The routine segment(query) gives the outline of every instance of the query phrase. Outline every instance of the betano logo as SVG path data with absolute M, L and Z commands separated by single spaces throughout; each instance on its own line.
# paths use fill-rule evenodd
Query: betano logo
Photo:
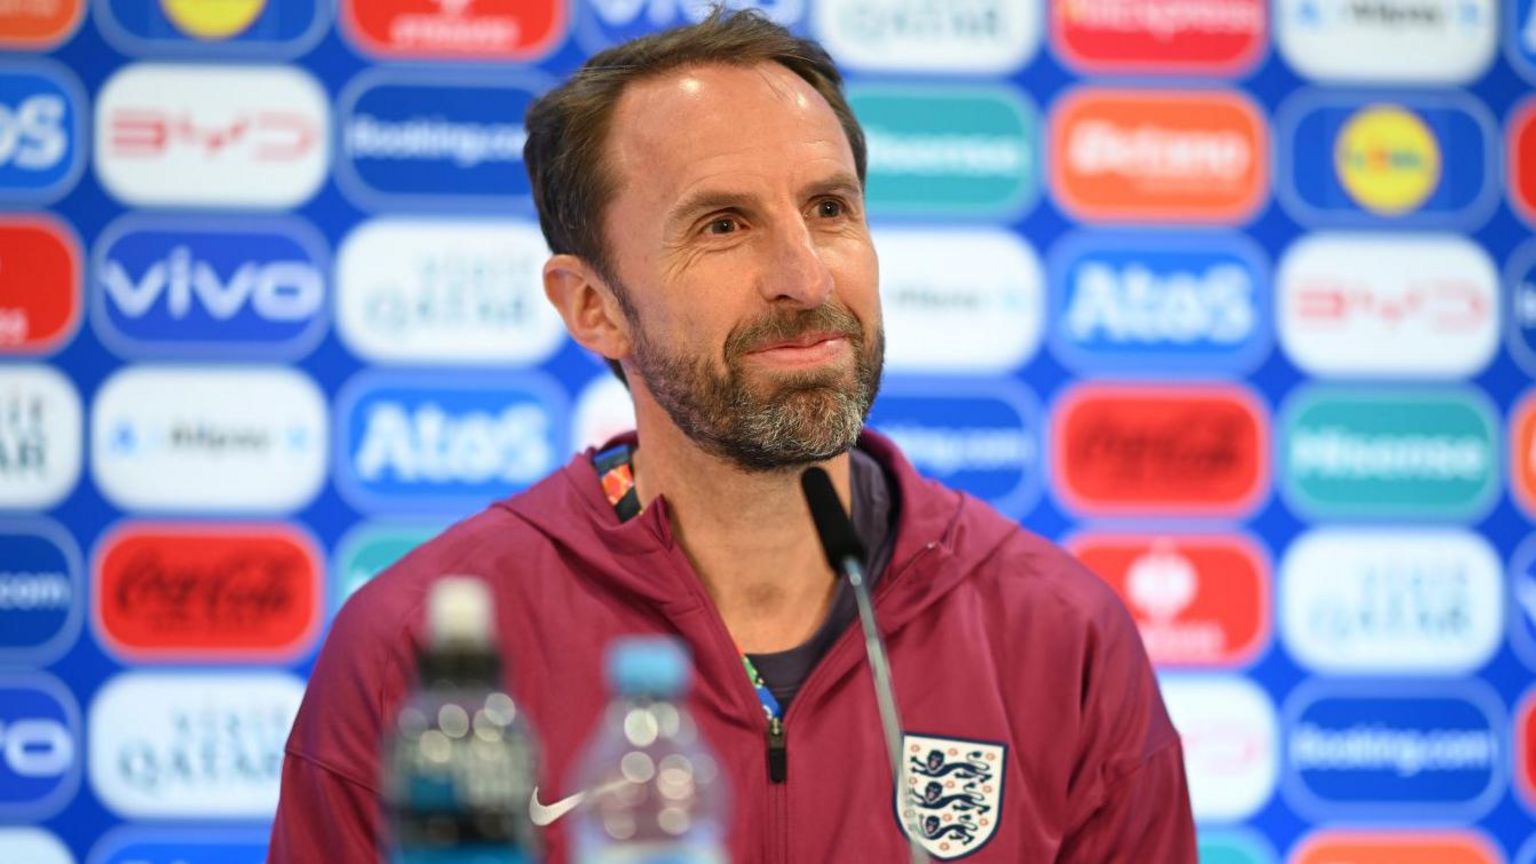
M 1510 480 L 1514 499 L 1536 518 L 1536 390 L 1525 396 L 1511 411 L 1509 431 L 1510 444 L 1509 459 Z
M 867 204 L 872 215 L 947 215 L 1007 218 L 1021 213 L 1037 197 L 1038 124 L 1034 110 L 1011 88 L 904 87 L 864 85 L 849 87 L 848 100 L 863 126 L 868 148 Z
M 80 250 L 72 230 L 54 219 L 38 215 L 0 217 L 0 355 L 43 355 L 59 349 L 74 336 L 82 315 Z
M 1409 530 L 1320 529 L 1304 534 L 1291 544 L 1282 561 L 1279 582 L 1281 631 L 1286 646 L 1301 664 L 1326 675 L 1471 675 L 1481 668 L 1501 646 L 1505 610 L 1500 560 L 1486 540 L 1471 532 L 1448 528 L 1417 528 Z
M 1267 38 L 1267 5 L 1261 0 L 1062 0 L 1050 4 L 1052 44 L 1072 66 L 1089 73 L 1189 74 L 1234 76 L 1251 67 L 1261 57 Z
M 1265 555 L 1252 539 L 1234 535 L 1160 535 L 1087 533 L 1072 537 L 1066 545 L 1070 552 L 1114 588 L 1134 617 L 1151 660 L 1157 666 L 1235 667 L 1252 661 L 1268 646 L 1270 621 L 1269 568 Z
M 1434 191 L 1441 179 L 1441 151 L 1434 133 L 1417 114 L 1395 105 L 1371 105 L 1360 110 L 1346 121 L 1339 131 L 1334 150 L 1335 169 L 1346 192 L 1363 208 L 1377 214 L 1391 216 L 1418 209 Z
M 1041 36 L 1041 10 L 1037 4 L 1015 0 L 968 0 L 938 4 L 915 3 L 911 0 L 819 0 L 812 5 L 817 38 L 840 64 L 865 71 L 931 72 L 1005 76 L 1021 68 L 1038 49 Z
M 79 478 L 83 461 L 83 425 L 81 399 L 70 380 L 48 365 L 0 365 L 0 507 L 42 511 L 57 505 L 73 490 Z
M 55 522 L 30 520 L 0 522 L 0 661 L 42 667 L 64 655 L 73 645 L 79 632 L 84 595 L 80 553 L 71 535 Z
M 76 29 L 84 16 L 86 0 L 51 0 L 51 2 L 31 3 L 16 3 L 0 6 L 0 47 L 36 51 L 52 48 L 67 39 Z
M 0 200 L 34 204 L 49 203 L 73 187 L 83 169 L 85 150 L 83 114 L 88 103 L 74 74 L 47 61 L 10 65 L 0 73 Z
M 1499 346 L 1498 274 L 1487 252 L 1474 242 L 1454 234 L 1318 233 L 1302 237 L 1284 253 L 1277 274 L 1279 340 L 1292 361 L 1314 376 L 1463 378 L 1477 373 L 1491 361 Z
M 92 620 L 97 635 L 110 652 L 129 663 L 291 662 L 308 649 L 318 633 L 323 615 L 322 563 L 315 542 L 295 526 L 283 524 L 133 523 L 115 528 L 100 542 L 93 567 Z
M 1264 199 L 1268 182 L 1268 132 L 1259 109 L 1240 93 L 1222 91 L 1125 90 L 1082 88 L 1060 97 L 1051 115 L 1049 153 L 1052 188 L 1061 206 L 1079 219 L 1136 222 L 1241 223 L 1254 213 Z
M 1312 518 L 1470 519 L 1478 517 L 1494 503 L 1499 487 L 1498 433 L 1493 411 L 1479 392 L 1460 389 L 1362 389 L 1312 386 L 1293 394 L 1283 414 L 1282 488 L 1294 509 Z
M 1217 674 L 1193 675 L 1172 674 L 1159 676 L 1159 685 L 1170 718 L 1182 741 L 1193 817 L 1200 822 L 1234 823 L 1243 821 L 1261 810 L 1273 795 L 1279 773 L 1279 732 L 1275 709 L 1268 695 L 1252 682 L 1236 675 Z
M 124 67 L 103 85 L 96 103 L 95 146 L 97 174 L 109 192 L 130 205 L 274 209 L 294 207 L 309 199 L 325 181 L 330 150 L 329 101 L 322 87 L 309 75 L 289 66 L 265 66 L 137 64 Z
M 40 822 L 63 810 L 74 796 L 79 784 L 81 767 L 79 710 L 71 693 L 56 679 L 42 674 L 0 675 L 0 819 Z
M 1268 437 L 1266 412 L 1256 397 L 1241 387 L 1225 385 L 1177 387 L 1082 384 L 1061 397 L 1052 413 L 1052 474 L 1058 496 L 1075 512 L 1099 516 L 1165 515 L 1202 516 L 1236 516 L 1250 511 L 1268 492 Z
M 1277 44 L 1288 63 L 1308 78 L 1328 82 L 1437 85 L 1467 84 L 1479 76 L 1495 57 L 1499 18 L 1494 0 L 1281 0 L 1276 5 Z
M 342 32 L 362 49 L 383 59 L 407 60 L 438 59 L 493 61 L 527 61 L 537 59 L 553 50 L 566 35 L 567 17 L 565 0 L 340 0 Z
M 1289 860 L 1294 864 L 1501 864 L 1505 859 L 1494 844 L 1480 834 L 1461 830 L 1428 831 L 1403 829 L 1394 831 L 1378 830 L 1325 830 L 1314 833 L 1297 846 Z
M 1531 223 L 1536 223 L 1536 98 L 1524 102 L 1511 113 L 1506 134 L 1506 151 L 1508 162 L 1508 179 L 1509 198 L 1515 211 Z

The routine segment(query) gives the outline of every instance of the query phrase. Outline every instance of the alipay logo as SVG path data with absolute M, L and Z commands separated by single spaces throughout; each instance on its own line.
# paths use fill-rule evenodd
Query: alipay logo
M 730 9 L 748 9 L 757 10 L 776 23 L 796 31 L 801 30 L 808 6 L 812 0 L 692 0 L 576 0 L 577 14 L 577 36 L 589 53 L 660 30 L 701 21 L 715 5 L 720 5 Z
M 1156 374 L 1228 375 L 1252 368 L 1266 353 L 1270 343 L 1267 318 L 1269 288 L 1261 252 L 1249 242 L 1236 236 L 1190 234 L 1176 239 L 1140 235 L 1082 234 L 1060 243 L 1052 253 L 1050 269 L 1052 304 L 1051 346 L 1066 363 L 1082 371 L 1127 375 Z
M 1042 4 L 1025 0 L 970 0 L 935 4 L 908 0 L 818 0 L 814 7 L 816 36 L 840 64 L 863 70 L 932 73 L 962 73 L 982 75 L 1005 75 L 1021 68 L 1038 49 L 1041 38 Z
M 436 509 L 457 511 L 481 507 L 526 487 L 554 469 L 567 452 L 566 407 L 558 390 L 547 379 L 532 376 L 456 377 L 448 382 L 437 376 L 367 374 L 350 383 L 338 401 L 338 483 L 343 494 L 363 509 L 415 511 Z
M 51 522 L 27 520 L 23 521 L 0 521 L 0 661 L 16 661 L 37 666 L 46 665 L 64 654 L 74 643 L 80 628 L 84 600 L 80 553 L 71 536 L 60 526 Z
M 1319 81 L 1438 85 L 1468 84 L 1485 70 L 1495 56 L 1499 21 L 1493 0 L 1282 0 L 1275 7 L 1278 46 L 1285 59 L 1303 75 Z
M 0 818 L 39 822 L 61 811 L 74 795 L 79 783 L 81 767 L 79 711 L 72 696 L 56 679 L 41 675 L 13 676 L 0 676 Z
M 82 111 L 86 103 L 79 85 L 70 73 L 52 65 L 27 64 L 0 70 L 0 200 L 35 203 L 49 202 L 63 195 L 74 183 L 82 170 L 85 152 Z
M 130 216 L 108 228 L 99 242 L 94 267 L 94 319 L 99 336 L 117 352 L 130 356 L 185 356 L 273 358 L 280 356 L 297 357 L 312 349 L 323 334 L 328 306 L 323 241 L 301 221 L 241 220 L 225 222 L 201 219 Z

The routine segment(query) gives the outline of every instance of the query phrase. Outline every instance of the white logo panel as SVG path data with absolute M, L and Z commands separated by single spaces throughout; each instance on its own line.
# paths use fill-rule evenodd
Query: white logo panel
M 1276 280 L 1277 328 L 1283 349 L 1299 367 L 1314 375 L 1454 378 L 1474 375 L 1488 364 L 1499 346 L 1499 273 L 1485 251 L 1472 241 L 1450 234 L 1329 233 L 1304 237 L 1292 245 L 1281 260 Z
M 1327 674 L 1463 675 L 1472 673 L 1492 657 L 1500 645 L 1504 617 L 1500 561 L 1486 541 L 1474 534 L 1460 530 L 1415 528 L 1411 532 L 1320 530 L 1303 535 L 1287 551 L 1280 570 L 1280 615 L 1282 636 L 1288 648 L 1303 665 Z
M 840 64 L 872 71 L 929 72 L 979 74 L 1005 74 L 1019 69 L 1037 51 L 1041 36 L 1041 6 L 1038 0 L 968 0 L 964 2 L 933 3 L 908 0 L 819 0 L 814 5 L 814 23 L 817 37 Z
M 1006 757 L 1005 746 L 990 742 L 904 734 L 897 814 L 904 831 L 935 857 L 945 861 L 969 855 L 981 849 L 992 837 L 1000 821 Z
M 313 78 L 295 68 L 213 65 L 134 64 L 110 78 L 99 92 L 95 117 L 95 162 L 101 182 L 115 197 L 137 206 L 211 206 L 279 209 L 300 205 L 316 192 L 326 177 L 331 146 L 329 104 L 323 89 Z
M 286 512 L 304 506 L 318 493 L 325 479 L 328 430 L 326 401 L 317 386 L 301 373 L 278 367 L 195 368 L 147 365 L 127 368 L 105 381 L 93 404 L 92 457 L 96 481 L 108 498 L 123 509 L 157 511 Z
M 579 394 L 572 415 L 572 446 L 577 453 L 589 447 L 599 447 L 620 433 L 635 429 L 634 405 L 628 390 L 615 376 L 608 374 L 593 380 Z
M 65 845 L 55 836 L 45 831 L 31 828 L 0 828 L 0 861 L 18 864 L 75 864 L 75 860 Z
M 1279 772 L 1277 716 L 1268 696 L 1251 681 L 1232 676 L 1169 676 L 1160 678 L 1160 686 L 1170 717 L 1182 740 L 1193 813 L 1196 821 L 1240 821 L 1258 812 L 1272 798 Z
M 502 364 L 538 364 L 553 354 L 565 341 L 564 323 L 543 294 L 542 267 L 549 254 L 537 224 L 523 221 L 418 221 L 392 219 L 367 222 L 346 238 L 338 255 L 337 320 L 339 334 L 352 351 L 373 362 Z
M 0 368 L 0 508 L 46 509 L 59 503 L 76 486 L 82 466 L 82 409 L 78 393 L 68 379 L 52 368 L 38 365 L 7 365 Z
M 888 371 L 907 373 L 990 373 L 1010 371 L 1030 360 L 1040 346 L 1044 313 L 1044 283 L 1039 256 L 1013 233 L 997 230 L 934 230 L 887 229 L 874 232 L 881 265 L 881 294 L 886 332 Z
M 1492 0 L 1276 0 L 1276 37 L 1282 56 L 1304 76 L 1325 81 L 1438 84 L 1466 84 L 1481 74 L 1495 57 L 1499 15 Z
M 92 787 L 106 806 L 125 818 L 268 819 L 276 808 L 285 741 L 303 695 L 303 681 L 288 674 L 194 674 L 129 672 L 108 681 L 89 710 L 89 774 Z

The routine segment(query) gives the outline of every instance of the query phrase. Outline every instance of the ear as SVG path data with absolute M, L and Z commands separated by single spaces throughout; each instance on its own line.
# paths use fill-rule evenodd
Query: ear
M 627 357 L 631 347 L 629 324 L 611 288 L 586 261 L 574 255 L 559 254 L 551 257 L 543 267 L 543 281 L 546 296 L 561 316 L 572 338 L 580 345 L 605 358 L 616 359 Z

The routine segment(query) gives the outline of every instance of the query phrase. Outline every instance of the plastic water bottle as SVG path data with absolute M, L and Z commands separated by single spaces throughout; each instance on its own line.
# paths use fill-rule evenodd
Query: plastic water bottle
M 501 687 L 501 661 L 495 645 L 493 600 L 486 583 L 474 577 L 446 576 L 436 581 L 429 597 L 428 645 L 419 659 L 420 685 L 400 709 L 385 745 L 383 786 L 393 835 L 387 861 L 391 864 L 530 864 L 540 859 L 527 806 L 536 774 L 535 747 L 519 709 Z
M 681 699 L 687 690 L 691 667 L 683 646 L 668 638 L 625 638 L 610 646 L 606 671 L 614 697 L 579 762 L 572 788 L 586 794 L 574 817 L 575 864 L 723 864 L 728 860 L 725 850 L 725 829 L 729 822 L 729 800 L 717 761 L 702 740 Z

